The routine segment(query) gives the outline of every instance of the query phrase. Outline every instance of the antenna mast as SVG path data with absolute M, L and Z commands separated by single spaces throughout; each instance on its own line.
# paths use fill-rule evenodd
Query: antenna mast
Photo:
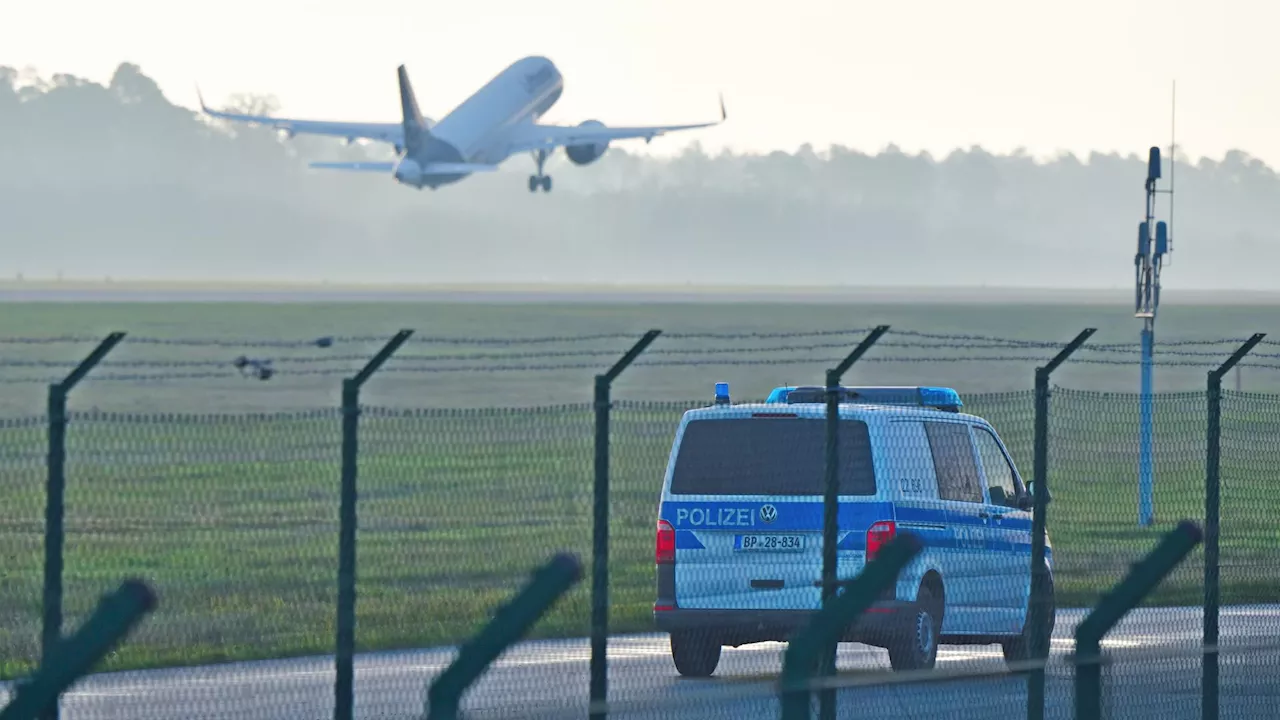
M 1171 239 L 1173 178 L 1176 165 L 1175 120 L 1171 119 L 1170 172 L 1170 187 L 1166 190 L 1157 189 L 1157 182 L 1161 176 L 1161 155 L 1159 146 L 1152 146 L 1149 151 L 1146 190 L 1145 219 L 1139 226 L 1137 253 L 1135 257 L 1135 317 L 1143 321 L 1141 336 L 1139 498 L 1139 525 L 1150 526 L 1154 523 L 1153 432 L 1154 409 L 1153 376 L 1154 333 L 1160 297 L 1160 278 L 1165 256 L 1172 251 Z M 1170 193 L 1170 224 L 1160 220 L 1153 225 L 1157 193 Z M 1173 102 L 1176 103 L 1176 84 L 1175 80 Z
M 1171 254 L 1173 247 L 1174 201 L 1173 195 L 1175 183 L 1176 161 L 1176 78 L 1172 81 L 1171 100 L 1171 140 L 1169 154 L 1170 185 L 1168 191 L 1169 196 L 1168 249 Z

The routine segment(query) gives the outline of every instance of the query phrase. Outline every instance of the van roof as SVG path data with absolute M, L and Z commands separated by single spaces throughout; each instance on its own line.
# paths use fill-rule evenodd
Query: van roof
M 785 417 L 826 418 L 826 406 L 820 403 L 798 403 L 790 404 L 768 403 L 743 403 L 739 404 L 723 404 L 691 409 L 684 413 L 684 419 L 691 420 L 716 418 L 725 419 L 743 419 L 757 417 Z M 966 413 L 948 411 L 926 406 L 894 405 L 871 403 L 840 403 L 838 407 L 840 417 L 845 419 L 872 420 L 879 418 L 955 419 L 984 424 L 988 424 L 983 418 Z

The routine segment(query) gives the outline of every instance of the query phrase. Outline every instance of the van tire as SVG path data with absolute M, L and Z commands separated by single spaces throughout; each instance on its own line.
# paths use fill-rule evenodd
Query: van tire
M 721 656 L 721 643 L 708 633 L 695 631 L 672 632 L 670 638 L 672 656 L 676 669 L 682 676 L 693 677 L 710 677 L 717 667 Z
M 890 642 L 888 646 L 891 668 L 896 671 L 924 670 L 934 668 L 942 623 L 942 604 L 927 587 L 922 586 L 918 592 L 916 601 L 907 611 L 904 625 L 899 635 Z
M 1031 647 L 1030 598 L 1022 632 L 1017 636 L 1001 643 L 1003 653 L 1005 661 L 1010 664 L 1025 662 L 1032 659 Z M 1047 609 L 1048 615 L 1048 636 L 1047 640 L 1051 639 L 1056 618 L 1056 605 L 1054 597 L 1054 587 L 1051 575 L 1047 575 L 1045 583 L 1045 595 L 1048 601 Z M 1044 647 L 1048 651 L 1050 643 L 1045 641 Z M 1043 660 L 1047 657 L 1047 653 L 1039 658 Z M 1034 591 L 1030 597 L 1035 597 Z

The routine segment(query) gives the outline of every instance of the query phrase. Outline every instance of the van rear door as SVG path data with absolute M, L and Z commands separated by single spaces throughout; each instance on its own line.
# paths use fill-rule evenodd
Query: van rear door
M 820 607 L 822 499 L 825 476 L 825 420 L 817 417 L 757 413 L 753 415 L 720 416 L 692 419 L 686 424 L 673 462 L 669 491 L 662 504 L 661 517 L 675 532 L 675 601 L 678 608 L 701 609 L 811 610 Z M 888 509 L 866 501 L 877 492 L 867 424 L 849 418 L 840 422 L 840 468 L 841 502 L 841 577 L 860 571 L 867 528 Z M 858 554 L 857 568 L 847 564 Z

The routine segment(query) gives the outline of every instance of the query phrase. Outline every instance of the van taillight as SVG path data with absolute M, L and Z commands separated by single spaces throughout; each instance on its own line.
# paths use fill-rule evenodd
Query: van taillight
M 880 548 L 895 536 L 896 530 L 896 525 L 894 521 L 879 521 L 870 526 L 867 532 L 866 539 L 866 559 L 869 563 L 874 557 Z
M 673 563 L 675 559 L 675 537 L 674 530 L 670 523 L 664 520 L 658 520 L 657 525 L 655 559 L 657 564 L 666 564 Z

